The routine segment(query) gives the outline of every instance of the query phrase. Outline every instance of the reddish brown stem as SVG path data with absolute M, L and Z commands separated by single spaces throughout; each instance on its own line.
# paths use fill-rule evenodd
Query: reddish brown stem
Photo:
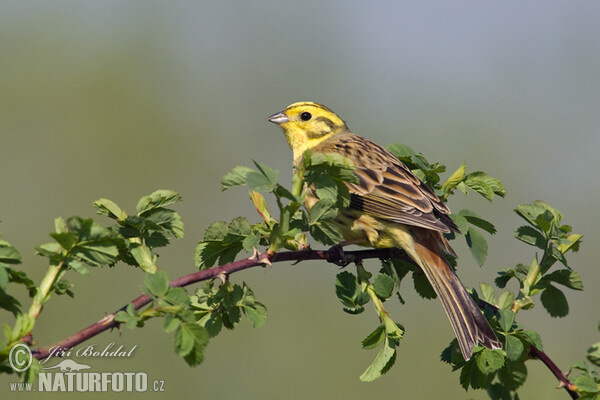
M 580 397 L 576 390 L 577 389 L 575 385 L 571 383 L 567 377 L 553 361 L 549 358 L 547 354 L 532 344 L 528 349 L 530 356 L 537 358 L 542 361 L 558 380 L 559 382 L 559 388 L 561 387 L 566 390 L 572 399 L 577 399 Z M 498 307 L 478 298 L 478 304 L 481 309 L 487 308 L 491 309 L 495 314 L 498 310 Z
M 339 261 L 341 256 L 339 252 L 307 250 L 295 251 L 270 254 L 265 252 L 256 258 L 243 259 L 238 261 L 200 271 L 177 278 L 170 282 L 170 287 L 181 287 L 206 280 L 215 278 L 221 275 L 227 275 L 242 270 L 258 266 L 264 266 L 275 262 L 312 260 L 319 259 L 334 262 Z M 50 346 L 32 350 L 34 357 L 39 360 L 47 358 L 53 348 L 67 349 L 75 346 L 106 330 L 117 327 L 120 323 L 114 320 L 116 313 L 121 310 L 125 310 L 126 305 L 113 313 L 108 315 L 97 322 L 66 338 Z M 541 360 L 560 382 L 560 387 L 564 387 L 573 399 L 579 398 L 576 388 L 552 360 L 542 351 L 532 345 L 529 349 L 530 355 Z M 377 258 L 389 258 L 392 254 L 394 258 L 401 258 L 407 261 L 412 262 L 404 253 L 396 249 L 369 249 L 371 250 L 345 251 L 343 255 L 349 260 L 354 262 L 359 260 Z M 152 299 L 146 295 L 141 295 L 130 302 L 137 310 L 150 303 Z M 482 308 L 488 307 L 497 312 L 497 307 L 480 299 L 478 304 Z
M 294 260 L 298 261 L 320 259 L 334 261 L 339 258 L 339 253 L 335 252 L 308 250 L 276 253 L 272 254 L 264 253 L 256 258 L 243 259 L 238 261 L 200 271 L 177 278 L 170 282 L 170 287 L 181 287 L 202 281 L 215 278 L 220 275 L 227 275 L 242 270 L 271 263 Z M 126 309 L 126 304 L 118 310 L 106 316 L 97 322 L 66 338 L 50 346 L 36 349 L 32 351 L 35 358 L 39 360 L 46 358 L 54 348 L 64 349 L 71 348 L 85 341 L 106 330 L 117 327 L 120 323 L 114 319 L 117 312 Z M 350 251 L 343 252 L 346 257 L 353 260 L 376 258 L 390 258 L 390 251 L 394 251 L 394 257 L 405 257 L 402 252 L 389 249 L 374 249 L 370 250 Z M 137 311 L 153 300 L 145 294 L 139 296 L 130 302 Z
M 559 387 L 564 387 L 567 392 L 568 392 L 572 399 L 577 399 L 580 397 L 576 390 L 578 388 L 573 384 L 572 384 L 564 373 L 560 369 L 547 355 L 547 354 L 540 350 L 536 347 L 532 345 L 529 349 L 529 354 L 541 360 L 554 375 L 559 381 Z

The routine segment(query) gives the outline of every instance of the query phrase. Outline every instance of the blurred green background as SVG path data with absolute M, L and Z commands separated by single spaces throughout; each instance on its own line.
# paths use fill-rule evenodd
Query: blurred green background
M 186 223 L 186 237 L 162 251 L 159 263 L 173 278 L 193 271 L 192 251 L 209 223 L 242 215 L 258 220 L 244 189 L 220 192 L 220 178 L 235 165 L 250 165 L 252 158 L 282 171 L 282 183 L 291 175 L 291 153 L 279 128 L 265 121 L 267 116 L 298 100 L 315 100 L 332 108 L 357 132 L 381 144 L 403 142 L 453 170 L 465 160 L 470 170 L 482 169 L 503 181 L 509 196 L 494 202 L 460 195 L 451 199 L 451 209 L 473 208 L 496 223 L 499 233 L 490 239 L 490 252 L 485 268 L 478 268 L 464 245 L 455 244 L 460 256 L 459 274 L 467 287 L 492 280 L 498 269 L 532 261 L 532 249 L 512 238 L 520 220 L 511 210 L 519 204 L 541 198 L 561 210 L 575 230 L 585 235 L 582 250 L 570 258 L 572 266 L 583 275 L 586 292 L 567 292 L 572 311 L 565 319 L 551 319 L 540 306 L 518 318 L 531 329 L 541 330 L 546 352 L 565 370 L 584 357 L 587 347 L 598 339 L 599 269 L 593 251 L 599 240 L 597 203 L 600 193 L 597 156 L 600 145 L 600 3 L 591 1 L 571 2 L 537 1 L 522 3 L 456 2 L 352 2 L 330 1 L 280 2 L 2 1 L 0 9 L 0 231 L 23 255 L 23 269 L 38 281 L 47 269 L 43 259 L 32 254 L 34 246 L 48 241 L 55 216 L 95 216 L 91 201 L 105 196 L 132 212 L 139 197 L 161 187 L 181 191 L 185 201 L 176 207 Z M 420 299 L 408 284 L 404 289 L 406 305 L 390 304 L 390 312 L 407 327 L 394 369 L 373 384 L 360 383 L 358 377 L 376 354 L 360 349 L 360 342 L 377 324 L 372 311 L 357 317 L 344 314 L 332 288 L 337 269 L 329 264 L 305 262 L 293 267 L 284 264 L 235 274 L 234 282 L 246 281 L 270 312 L 265 327 L 253 330 L 245 320 L 236 331 L 223 333 L 209 344 L 203 365 L 191 369 L 173 352 L 172 339 L 155 320 L 144 330 L 106 332 L 88 342 L 101 348 L 114 341 L 127 347 L 138 346 L 133 358 L 90 361 L 94 371 L 145 371 L 151 379 L 164 379 L 166 395 L 187 398 L 236 399 L 488 398 L 484 392 L 464 392 L 448 366 L 439 362 L 439 354 L 453 336 L 439 302 Z M 91 275 L 67 277 L 75 284 L 76 298 L 54 297 L 40 316 L 33 335 L 40 345 L 49 345 L 90 324 L 138 295 L 143 273 L 120 264 L 114 269 L 94 269 Z M 528 362 L 530 378 L 520 393 L 523 399 L 566 399 L 568 394 L 556 389 L 556 379 L 538 362 Z M 47 398 L 106 398 L 112 395 L 55 393 Z M 7 376 L 0 377 L 0 395 L 10 397 Z M 19 291 L 18 296 L 27 307 L 30 301 Z M 3 313 L 0 322 L 13 322 Z

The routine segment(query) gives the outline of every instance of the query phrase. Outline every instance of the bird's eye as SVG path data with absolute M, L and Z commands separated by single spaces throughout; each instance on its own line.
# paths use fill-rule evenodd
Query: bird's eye
M 312 117 L 311 113 L 307 112 L 303 112 L 300 116 L 301 120 L 306 121 L 310 120 Z

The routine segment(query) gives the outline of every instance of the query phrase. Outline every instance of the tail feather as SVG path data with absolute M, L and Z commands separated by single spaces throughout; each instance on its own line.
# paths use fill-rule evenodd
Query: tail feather
M 440 247 L 444 249 L 449 246 L 443 237 L 437 232 L 428 231 L 422 235 L 414 235 L 416 256 L 414 261 L 419 264 L 441 301 L 455 333 L 463 356 L 466 361 L 471 358 L 473 347 L 480 343 L 485 347 L 491 349 L 502 348 L 501 344 L 477 305 L 461 283 L 458 277 L 441 254 Z M 437 239 L 432 235 L 438 235 Z

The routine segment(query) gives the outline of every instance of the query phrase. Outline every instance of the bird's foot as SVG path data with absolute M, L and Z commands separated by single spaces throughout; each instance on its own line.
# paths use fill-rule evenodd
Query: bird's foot
M 346 243 L 342 242 L 333 246 L 327 251 L 328 255 L 327 261 L 343 268 L 353 262 L 357 262 L 357 258 L 353 255 L 344 253 L 343 247 Z

